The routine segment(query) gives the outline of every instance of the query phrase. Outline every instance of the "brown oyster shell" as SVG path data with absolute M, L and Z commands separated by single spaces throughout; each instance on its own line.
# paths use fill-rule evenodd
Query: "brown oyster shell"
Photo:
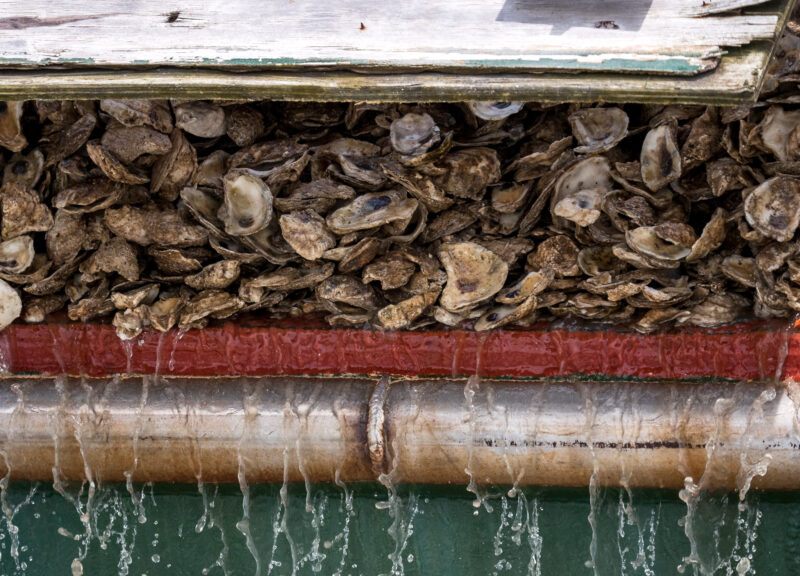
M 677 146 L 674 134 L 674 127 L 667 124 L 663 124 L 649 131 L 643 143 L 640 160 L 642 177 L 643 181 L 651 191 L 657 191 L 672 182 L 680 178 L 682 171 L 681 156 Z
M 438 256 L 447 273 L 448 278 L 440 299 L 440 306 L 451 312 L 459 312 L 477 305 L 489 299 L 502 289 L 508 274 L 508 265 L 492 252 L 475 243 L 462 242 L 458 243 L 443 244 L 438 251 Z
M 141 207 L 127 205 L 116 208 L 107 208 L 104 214 L 105 222 L 111 232 L 127 240 L 143 246 L 155 245 L 180 247 L 201 246 L 207 242 L 209 232 L 203 227 L 187 223 L 174 209 L 160 208 L 154 204 L 149 204 Z
M 325 251 L 336 246 L 336 238 L 326 227 L 325 220 L 314 211 L 308 209 L 297 212 L 291 212 L 280 216 L 279 223 L 284 238 L 300 256 L 307 260 L 318 260 Z
M 781 242 L 791 240 L 800 222 L 800 187 L 795 180 L 784 177 L 776 177 L 766 181 L 753 190 L 744 201 L 744 209 L 747 222 L 756 230 L 766 236 Z
M 621 108 L 613 107 L 606 108 L 587 108 L 579 110 L 571 114 L 568 119 L 575 139 L 581 145 L 575 148 L 576 154 L 593 154 L 608 151 L 618 144 L 627 134 L 629 120 L 628 116 Z

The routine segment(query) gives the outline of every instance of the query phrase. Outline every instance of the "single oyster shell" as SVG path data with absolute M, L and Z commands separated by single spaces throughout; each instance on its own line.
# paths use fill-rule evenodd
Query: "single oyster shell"
M 722 128 L 718 120 L 719 115 L 716 107 L 708 107 L 704 113 L 693 121 L 689 133 L 681 147 L 681 155 L 682 167 L 684 171 L 706 163 L 720 151 L 722 139 Z
M 792 257 L 796 252 L 799 246 L 793 243 L 772 243 L 759 250 L 756 256 L 756 264 L 759 269 L 764 272 L 775 272 L 782 268 L 788 259 Z
M 676 144 L 673 128 L 669 125 L 664 124 L 649 131 L 643 143 L 640 160 L 641 166 L 642 178 L 649 189 L 655 192 L 672 182 L 679 179 L 681 175 L 681 157 Z
M 172 116 L 167 102 L 162 100 L 100 100 L 100 109 L 107 113 L 122 124 L 126 126 L 139 126 L 143 125 L 150 126 L 161 132 L 170 133 L 173 128 Z
M 677 308 L 666 308 L 662 309 L 652 309 L 647 311 L 633 326 L 635 330 L 641 333 L 650 333 L 667 324 L 675 322 L 680 323 L 684 322 L 691 316 L 691 312 L 687 310 L 681 310 Z
M 160 289 L 159 285 L 154 283 L 149 283 L 124 291 L 118 291 L 112 292 L 110 298 L 115 307 L 119 310 L 130 309 L 135 308 L 142 304 L 148 305 L 155 301 L 158 296 Z
M 248 250 L 246 246 L 231 237 L 220 238 L 213 236 L 209 236 L 209 245 L 215 252 L 227 260 L 236 260 L 243 264 L 258 265 L 262 264 L 266 260 L 261 254 Z
M 51 268 L 53 263 L 49 260 L 45 254 L 34 254 L 32 261 L 29 267 L 18 273 L 10 272 L 0 271 L 0 278 L 1 278 L 13 284 L 23 285 L 24 286 L 38 282 L 46 278 Z
M 381 284 L 381 289 L 385 291 L 400 288 L 406 285 L 416 270 L 416 266 L 411 262 L 400 252 L 395 251 L 387 254 L 371 262 L 364 268 L 362 276 L 362 281 L 366 284 L 373 281 L 379 281 Z
M 174 107 L 175 119 L 175 125 L 182 130 L 200 138 L 216 138 L 225 135 L 227 130 L 226 116 L 224 110 L 218 105 L 202 101 L 185 102 Z
M 44 157 L 42 153 L 39 149 L 35 149 L 24 155 L 19 153 L 14 154 L 3 170 L 3 185 L 17 184 L 25 188 L 34 188 L 39 181 L 44 171 Z
M 34 191 L 14 183 L 4 184 L 0 191 L 2 206 L 2 236 L 7 239 L 32 232 L 45 232 L 53 226 L 53 217 L 48 207 L 41 202 Z
M 43 149 L 46 156 L 45 168 L 55 165 L 60 161 L 78 151 L 88 140 L 97 123 L 97 118 L 94 112 L 84 115 L 65 130 L 61 132 L 52 140 L 43 145 Z
M 96 251 L 78 267 L 81 272 L 94 276 L 100 273 L 117 273 L 130 281 L 135 281 L 139 279 L 140 271 L 137 252 L 124 238 L 114 237 Z
M 232 108 L 229 113 L 227 120 L 227 128 L 226 132 L 229 138 L 239 147 L 243 147 L 251 145 L 265 133 L 265 127 L 263 115 L 257 109 L 252 106 L 246 105 L 240 105 Z
M 234 295 L 218 290 L 204 290 L 188 301 L 182 311 L 178 325 L 181 328 L 190 328 L 210 316 L 219 319 L 228 317 L 241 310 L 244 306 L 244 302 Z
M 43 279 L 35 281 L 23 288 L 24 291 L 35 296 L 41 296 L 50 295 L 64 288 L 68 280 L 74 273 L 77 269 L 80 262 L 79 258 L 67 263 L 66 263 L 54 271 L 47 277 Z
M 102 171 L 110 180 L 127 184 L 143 184 L 150 181 L 150 177 L 144 172 L 134 168 L 130 168 L 126 166 L 116 158 L 97 141 L 93 141 L 86 144 L 86 149 L 91 159 Z
M 241 263 L 235 260 L 223 260 L 204 267 L 201 271 L 185 278 L 185 283 L 189 286 L 198 290 L 213 289 L 223 289 L 228 287 L 239 278 Z
M 424 313 L 426 309 L 433 305 L 439 297 L 441 290 L 434 290 L 422 294 L 418 294 L 394 304 L 390 304 L 377 312 L 376 317 L 380 327 L 387 330 L 398 330 L 407 328 Z
M 555 215 L 571 221 L 582 227 L 589 226 L 598 220 L 601 215 L 601 208 L 603 205 L 603 201 L 608 191 L 603 188 L 594 188 L 581 190 L 561 200 L 554 206 L 553 211 Z
M 458 198 L 466 198 L 474 200 L 478 200 L 482 198 L 488 186 L 500 180 L 501 174 L 501 165 L 497 152 L 492 149 L 479 147 L 461 150 L 451 153 L 438 164 L 443 170 L 443 175 L 436 179 L 436 183 L 445 193 Z
M 748 223 L 757 231 L 766 236 L 781 242 L 791 240 L 800 222 L 800 188 L 795 180 L 780 176 L 765 181 L 748 195 L 744 202 L 745 215 Z
M 529 272 L 512 285 L 500 291 L 496 297 L 496 301 L 503 304 L 520 304 L 531 296 L 543 292 L 550 284 L 554 278 L 554 272 L 550 269 L 546 269 L 539 271 L 533 271 Z
M 207 243 L 208 233 L 204 227 L 190 224 L 184 221 L 177 211 L 166 207 L 162 209 L 154 204 L 150 204 L 143 207 L 125 205 L 118 208 L 107 208 L 104 215 L 106 225 L 111 232 L 127 240 L 143 246 L 155 245 L 179 247 L 201 246 Z
M 726 157 L 710 162 L 706 167 L 706 175 L 708 184 L 712 191 L 713 197 L 718 197 L 731 190 L 741 189 L 750 186 L 754 183 L 751 177 L 741 165 L 731 158 Z
M 606 245 L 600 246 L 591 246 L 583 248 L 579 251 L 577 259 L 577 264 L 581 271 L 588 276 L 597 276 L 605 272 L 621 272 L 624 267 L 618 259 L 614 255 L 612 248 Z
M 491 298 L 502 289 L 508 274 L 508 265 L 492 252 L 475 243 L 463 242 L 442 245 L 437 253 L 446 271 L 448 279 L 440 299 L 441 306 L 451 312 L 458 312 L 475 306 Z
M 192 184 L 198 170 L 196 150 L 187 140 L 180 129 L 175 129 L 171 135 L 171 147 L 170 152 L 160 157 L 153 167 L 150 188 L 152 194 L 157 194 L 164 199 L 170 202 L 176 200 L 181 189 Z
M 172 147 L 170 138 L 165 134 L 147 126 L 135 126 L 131 127 L 121 126 L 108 128 L 103 134 L 100 141 L 104 149 L 123 163 L 130 164 L 144 154 L 161 155 L 168 153 Z
M 28 144 L 27 140 L 22 132 L 21 120 L 23 111 L 24 101 L 0 101 L 0 146 L 12 152 L 19 152 L 25 148 Z
M 150 197 L 146 188 L 141 186 L 133 186 L 113 181 L 103 177 L 99 178 L 90 178 L 60 191 L 54 198 L 52 203 L 58 209 L 75 214 L 88 213 L 103 210 L 116 204 L 135 204 L 144 202 Z
M 528 266 L 535 270 L 543 270 L 550 269 L 559 277 L 566 277 L 580 275 L 580 270 L 577 264 L 577 259 L 579 251 L 573 240 L 566 235 L 556 235 L 548 238 L 537 246 L 536 251 L 530 254 L 527 259 Z
M 193 273 L 201 270 L 203 266 L 201 260 L 197 258 L 193 255 L 181 250 L 173 248 L 159 248 L 152 246 L 148 249 L 148 255 L 153 258 L 157 266 L 162 272 L 172 275 L 181 275 Z
M 327 215 L 326 224 L 333 233 L 340 235 L 361 230 L 376 228 L 385 224 L 401 220 L 407 220 L 412 217 L 418 206 L 418 200 L 408 198 L 405 192 L 398 189 L 369 193 L 359 196 L 344 206 Z
M 781 106 L 772 106 L 767 111 L 762 121 L 757 128 L 760 135 L 762 146 L 765 150 L 772 153 L 779 161 L 784 162 L 791 160 L 797 160 L 800 156 L 800 149 L 798 149 L 798 125 L 800 125 L 800 110 L 785 112 Z
M 181 297 L 170 297 L 154 302 L 150 307 L 149 315 L 151 326 L 156 330 L 162 332 L 166 332 L 175 326 L 180 316 L 185 304 L 185 299 Z
M 620 243 L 612 246 L 612 250 L 615 256 L 624 262 L 640 269 L 675 269 L 680 267 L 680 262 L 678 261 L 652 257 L 632 250 L 624 243 Z
M 536 295 L 531 295 L 517 305 L 505 305 L 493 307 L 481 316 L 475 323 L 474 328 L 477 331 L 483 331 L 495 329 L 522 319 L 535 310 L 538 301 Z
M 445 236 L 449 236 L 457 233 L 471 226 L 477 219 L 477 215 L 472 206 L 456 206 L 438 214 L 427 226 L 422 236 L 422 242 L 429 243 Z
M 498 212 L 503 213 L 514 213 L 522 209 L 526 202 L 533 187 L 533 181 L 517 183 L 507 187 L 499 187 L 492 190 L 491 199 L 492 208 Z
M 215 150 L 208 155 L 199 165 L 196 177 L 196 185 L 199 187 L 218 189 L 223 189 L 223 179 L 230 154 L 222 150 Z
M 379 306 L 379 301 L 375 293 L 371 287 L 364 284 L 352 276 L 336 275 L 323 280 L 316 288 L 315 293 L 320 300 L 325 300 L 336 303 L 340 303 L 370 311 L 376 310 Z
M 610 150 L 626 136 L 629 122 L 628 116 L 622 109 L 615 107 L 607 108 L 587 108 L 579 110 L 570 115 L 568 119 L 572 129 L 573 135 L 580 145 L 574 149 L 577 154 L 592 154 Z
M 0 330 L 4 329 L 22 314 L 22 301 L 17 291 L 4 281 L 0 279 Z
M 629 247 L 642 255 L 657 259 L 674 261 L 686 258 L 691 252 L 696 236 L 693 230 L 687 225 L 676 223 L 669 223 L 652 226 L 635 228 L 626 232 L 626 241 Z
M 701 235 L 693 245 L 690 253 L 686 258 L 686 262 L 692 262 L 704 258 L 709 254 L 721 246 L 725 239 L 726 235 L 726 223 L 728 212 L 722 208 L 717 208 L 709 221 L 704 228 Z
M 728 278 L 744 286 L 751 288 L 755 288 L 757 279 L 757 268 L 754 258 L 749 258 L 738 255 L 732 255 L 725 258 L 721 264 L 721 272 Z
M 272 205 L 273 199 L 270 189 L 262 180 L 243 171 L 237 170 L 232 170 L 223 178 L 224 188 L 224 201 L 218 212 L 218 217 L 224 224 L 225 232 L 235 236 L 245 236 L 255 234 L 268 226 L 272 216 Z
M 476 117 L 485 120 L 500 120 L 508 117 L 522 110 L 524 103 L 518 102 L 497 102 L 475 101 L 471 101 L 467 103 L 469 108 Z
M 555 209 L 561 202 L 586 190 L 597 190 L 599 196 L 602 190 L 610 190 L 613 184 L 611 176 L 611 166 L 605 157 L 596 156 L 581 160 L 568 169 L 556 180 L 554 192 L 550 199 L 551 214 L 555 215 Z M 596 210 L 599 206 L 593 206 L 590 210 Z
M 405 156 L 418 156 L 425 153 L 440 141 L 440 130 L 431 116 L 426 113 L 421 114 L 409 113 L 391 123 L 390 132 L 390 141 L 394 150 Z
M 149 308 L 145 304 L 136 308 L 121 310 L 115 313 L 112 323 L 116 330 L 117 336 L 122 340 L 130 340 L 138 337 L 149 324 Z
M 180 196 L 186 206 L 193 217 L 210 231 L 212 235 L 221 238 L 226 236 L 223 230 L 224 225 L 218 216 L 221 206 L 221 201 L 213 195 L 203 190 L 197 188 L 187 187 L 181 190 Z
M 0 243 L 0 272 L 7 273 L 18 274 L 23 272 L 31 266 L 35 254 L 33 240 L 32 236 L 19 236 L 12 239 Z
M 340 273 L 347 274 L 360 270 L 370 263 L 378 254 L 381 248 L 382 243 L 379 239 L 370 237 L 371 238 L 364 238 L 354 245 L 343 248 L 345 251 L 338 263 L 337 269 Z M 322 257 L 327 258 L 327 254 L 331 252 L 329 249 Z
M 685 322 L 692 325 L 705 328 L 711 328 L 732 322 L 745 312 L 746 305 L 746 301 L 739 296 L 734 294 L 713 294 L 703 301 L 690 309 L 691 314 Z
M 55 295 L 40 297 L 26 297 L 23 303 L 23 310 L 22 314 L 23 320 L 27 323 L 43 323 L 48 315 L 62 308 L 66 303 L 66 299 L 63 294 Z
M 318 260 L 325 251 L 336 246 L 336 238 L 326 227 L 324 219 L 312 210 L 306 210 L 280 215 L 279 224 L 284 238 L 300 256 L 307 260 Z

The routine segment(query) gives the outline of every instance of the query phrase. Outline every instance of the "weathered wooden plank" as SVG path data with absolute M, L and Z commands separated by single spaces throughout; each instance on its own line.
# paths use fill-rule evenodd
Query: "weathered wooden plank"
M 721 50 L 773 38 L 785 1 L 775 4 L 775 9 L 750 14 L 691 17 L 699 11 L 714 11 L 759 4 L 765 0 L 715 0 L 709 6 L 707 0 L 441 0 L 408 0 L 388 6 L 373 0 L 344 0 L 322 3 L 317 0 L 189 0 L 173 6 L 158 0 L 107 0 L 100 3 L 81 0 L 55 3 L 51 0 L 0 0 L 0 66 L 202 66 L 268 69 L 299 67 L 350 69 L 422 68 L 443 71 L 486 68 L 515 70 L 616 71 L 672 74 L 696 74 L 714 68 Z
M 745 48 L 732 50 L 714 73 L 693 77 L 671 77 L 627 74 L 512 74 L 507 72 L 492 74 L 450 74 L 434 73 L 360 74 L 346 71 L 306 72 L 283 71 L 236 73 L 219 70 L 180 69 L 130 70 L 126 72 L 92 70 L 0 71 L 0 99 L 70 99 L 116 97 L 149 98 L 159 97 L 328 101 L 456 101 L 470 100 L 667 102 L 703 103 L 731 105 L 754 100 L 773 45 L 769 42 L 757 42 Z

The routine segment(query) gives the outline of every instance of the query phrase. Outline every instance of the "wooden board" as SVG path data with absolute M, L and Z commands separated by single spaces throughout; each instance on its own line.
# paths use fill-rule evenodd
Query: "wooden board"
M 475 99 L 661 101 L 736 103 L 754 98 L 775 41 L 795 0 L 475 0 L 410 0 L 390 6 L 371 0 L 341 0 L 323 3 L 316 0 L 193 0 L 172 5 L 152 0 L 110 0 L 100 3 L 77 0 L 70 2 L 0 0 L 0 98 L 159 97 L 255 98 L 314 100 L 460 100 Z
M 160 65 L 274 68 L 293 67 L 330 67 L 354 69 L 395 68 L 465 69 L 486 67 L 543 70 L 641 71 L 651 73 L 694 74 L 713 68 L 722 49 L 773 38 L 779 17 L 774 11 L 694 17 L 693 13 L 710 7 L 702 0 L 406 0 L 388 5 L 374 0 L 189 0 L 173 6 L 160 0 L 126 0 L 54 2 L 50 0 L 0 0 L 0 62 L 8 65 L 35 66 L 64 64 L 102 66 Z M 761 4 L 766 0 L 742 0 L 723 3 L 735 6 Z

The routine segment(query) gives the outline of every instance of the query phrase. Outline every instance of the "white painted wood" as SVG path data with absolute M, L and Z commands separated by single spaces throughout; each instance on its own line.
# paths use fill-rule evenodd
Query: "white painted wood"
M 774 37 L 779 19 L 776 13 L 690 17 L 703 7 L 703 0 L 406 0 L 391 3 L 372 0 L 109 0 L 102 1 L 0 0 L 0 66 L 85 65 L 99 66 L 156 65 L 251 67 L 264 69 L 285 66 L 363 68 L 422 67 L 453 70 L 481 67 L 536 69 L 635 70 L 687 75 L 713 67 L 720 50 Z M 757 4 L 765 0 L 713 0 L 713 6 Z

